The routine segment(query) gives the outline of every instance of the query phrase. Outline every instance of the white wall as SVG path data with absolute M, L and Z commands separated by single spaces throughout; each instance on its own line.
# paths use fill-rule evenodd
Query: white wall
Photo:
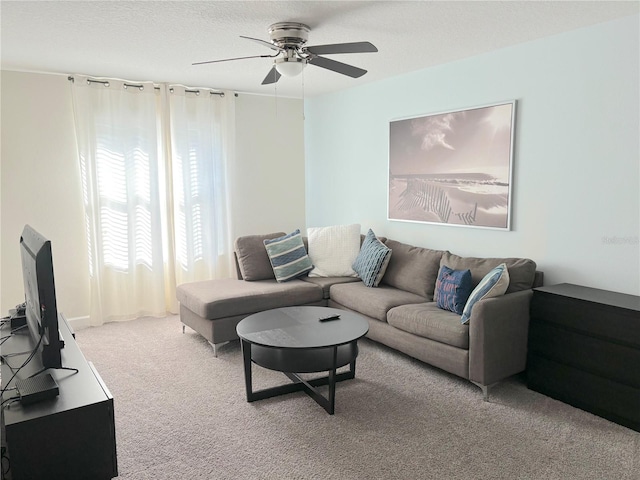
M 632 16 L 463 60 L 328 95 L 307 100 L 305 133 L 307 226 L 357 222 L 381 235 L 409 243 L 471 256 L 522 256 L 534 259 L 545 274 L 545 284 L 568 282 L 640 295 L 639 57 L 639 16 Z M 514 164 L 512 227 L 511 232 L 387 221 L 388 146 L 389 120 L 481 105 L 512 99 L 518 100 Z
M 238 236 L 280 231 L 288 232 L 298 228 L 305 230 L 305 183 L 303 103 L 297 99 L 239 94 L 236 103 L 236 130 L 237 134 L 235 176 L 236 182 L 231 190 L 233 194 L 232 203 L 234 214 L 234 238 Z
M 79 321 L 88 315 L 90 294 L 79 166 L 76 151 L 70 86 L 66 76 L 1 71 L 1 117 L 2 121 L 0 183 L 0 311 L 4 316 L 8 310 L 24 300 L 19 250 L 19 238 L 25 224 L 29 223 L 52 241 L 58 308 L 70 319 Z M 233 235 L 300 228 L 305 226 L 302 100 L 278 99 L 276 112 L 274 98 L 240 94 L 236 99 L 236 124 L 238 136 L 234 169 L 242 179 L 231 187 Z M 291 137 L 283 137 L 281 131 L 289 132 Z
M 89 291 L 88 264 L 79 167 L 75 141 L 70 87 L 66 76 L 33 74 L 1 71 L 1 112 L 2 118 L 0 179 L 2 187 L 0 200 L 2 245 L 0 259 L 0 306 L 2 314 L 24 300 L 24 293 L 19 248 L 19 239 L 24 225 L 29 224 L 51 240 L 58 307 L 69 319 L 89 315 Z

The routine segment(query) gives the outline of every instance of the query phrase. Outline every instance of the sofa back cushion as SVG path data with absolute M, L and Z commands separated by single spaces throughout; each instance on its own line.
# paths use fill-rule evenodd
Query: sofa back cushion
M 391 258 L 381 283 L 425 297 L 429 301 L 433 300 L 433 295 L 436 281 L 440 266 L 440 261 L 444 252 L 420 247 L 413 246 L 392 240 L 388 240 L 384 243 L 392 250 Z
M 284 231 L 263 235 L 254 235 L 238 237 L 235 242 L 235 250 L 238 264 L 242 277 L 245 281 L 252 281 L 274 279 L 275 275 L 264 244 L 264 240 L 276 238 L 284 236 Z
M 483 278 L 493 269 L 502 263 L 506 264 L 509 276 L 509 286 L 506 293 L 510 293 L 525 290 L 532 288 L 534 282 L 536 267 L 536 263 L 530 259 L 522 258 L 491 258 L 461 257 L 447 251 L 442 256 L 440 264 L 455 270 L 461 270 L 470 269 L 474 287 L 478 285 Z

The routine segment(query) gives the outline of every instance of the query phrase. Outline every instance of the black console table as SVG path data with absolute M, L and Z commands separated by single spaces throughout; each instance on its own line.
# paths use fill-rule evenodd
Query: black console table
M 531 308 L 527 370 L 528 387 L 532 389 L 640 432 L 640 297 L 570 284 L 560 284 L 552 286 L 535 288 Z
M 66 370 L 48 370 L 59 385 L 59 396 L 24 406 L 17 402 L 5 404 L 2 410 L 2 427 L 3 447 L 6 441 L 10 466 L 9 478 L 13 480 L 30 479 L 110 479 L 118 475 L 117 466 L 113 398 L 93 365 L 84 358 L 64 317 L 59 315 L 59 328 L 65 343 L 62 353 L 63 366 L 78 369 L 78 373 Z M 35 346 L 28 332 L 20 334 L 16 333 L 2 344 L 2 355 L 30 351 Z M 37 355 L 18 374 L 19 378 L 26 378 L 42 368 Z M 2 387 L 13 376 L 8 364 L 2 363 Z M 13 366 L 20 366 L 27 356 L 11 356 L 9 363 Z M 2 400 L 10 399 L 16 392 L 8 389 Z M 9 335 L 9 325 L 2 327 L 2 336 Z

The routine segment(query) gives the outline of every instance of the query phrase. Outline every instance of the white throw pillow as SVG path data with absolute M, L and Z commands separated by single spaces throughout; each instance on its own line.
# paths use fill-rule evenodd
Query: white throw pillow
M 353 277 L 357 276 L 352 266 L 360 250 L 360 224 L 342 225 L 324 227 L 313 227 L 307 229 L 308 243 L 308 254 L 315 268 L 309 272 L 309 277 Z

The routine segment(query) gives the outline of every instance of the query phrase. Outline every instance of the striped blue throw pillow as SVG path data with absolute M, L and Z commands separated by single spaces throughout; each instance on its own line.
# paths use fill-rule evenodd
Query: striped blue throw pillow
M 275 277 L 278 282 L 283 282 L 297 278 L 312 270 L 313 266 L 305 248 L 299 228 L 293 232 L 284 236 L 272 239 L 266 239 L 263 241 L 273 269 Z
M 506 291 L 509 285 L 510 279 L 506 264 L 502 263 L 494 268 L 488 273 L 484 277 L 471 293 L 464 308 L 461 318 L 461 323 L 466 324 L 469 322 L 473 306 L 479 301 L 485 298 L 495 297 L 503 295 Z
M 367 287 L 377 287 L 381 280 L 386 270 L 391 256 L 392 250 L 378 240 L 373 231 L 370 228 L 362 244 L 360 251 L 352 266 L 353 270 L 357 273 Z

